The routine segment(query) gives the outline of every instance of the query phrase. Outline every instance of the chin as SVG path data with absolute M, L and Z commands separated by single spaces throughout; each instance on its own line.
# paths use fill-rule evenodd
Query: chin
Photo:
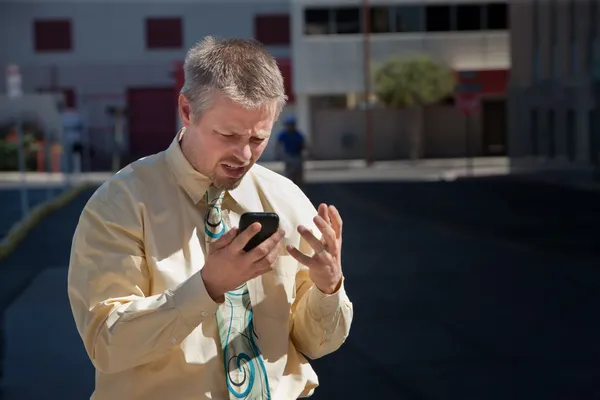
M 213 180 L 213 186 L 219 189 L 226 190 L 232 190 L 238 187 L 245 175 L 240 178 L 234 179 L 226 177 L 217 177 L 217 178 Z

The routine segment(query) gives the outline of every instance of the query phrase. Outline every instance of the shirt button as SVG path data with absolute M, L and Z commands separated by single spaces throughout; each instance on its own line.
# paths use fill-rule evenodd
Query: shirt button
M 201 314 L 203 317 L 207 317 L 209 313 L 206 311 L 202 311 Z
M 172 338 L 171 341 L 174 345 L 177 341 L 177 339 L 176 338 Z

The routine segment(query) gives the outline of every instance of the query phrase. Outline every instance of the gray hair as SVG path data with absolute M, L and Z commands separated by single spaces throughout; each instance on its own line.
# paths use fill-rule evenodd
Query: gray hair
M 181 92 L 190 102 L 193 116 L 197 118 L 205 111 L 211 107 L 214 100 L 214 94 L 219 92 L 235 102 L 248 109 L 253 109 L 272 104 L 276 105 L 276 119 L 286 104 L 287 98 L 285 92 L 282 74 L 275 60 L 259 42 L 252 39 L 218 39 L 208 36 L 189 50 L 186 56 L 184 64 L 184 71 L 185 81 Z

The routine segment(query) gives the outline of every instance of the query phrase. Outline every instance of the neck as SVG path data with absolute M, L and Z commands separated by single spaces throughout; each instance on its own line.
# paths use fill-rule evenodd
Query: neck
M 180 147 L 183 155 L 196 171 L 201 172 L 199 171 L 195 161 L 195 156 L 193 140 L 191 136 L 185 134 L 185 130 L 180 142 Z

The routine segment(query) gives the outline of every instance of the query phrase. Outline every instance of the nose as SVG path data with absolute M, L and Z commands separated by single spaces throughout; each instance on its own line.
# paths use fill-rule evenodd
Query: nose
M 234 156 L 239 160 L 244 162 L 248 162 L 251 159 L 252 155 L 251 149 L 249 143 L 244 143 L 237 146 L 234 152 Z

